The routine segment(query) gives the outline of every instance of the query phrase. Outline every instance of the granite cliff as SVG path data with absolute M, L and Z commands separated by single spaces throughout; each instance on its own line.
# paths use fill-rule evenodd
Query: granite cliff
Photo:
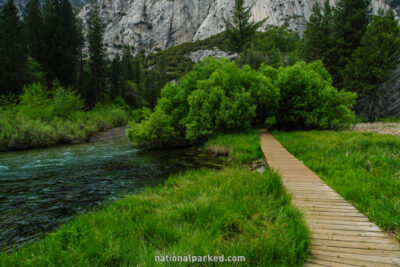
M 86 5 L 80 11 L 79 15 L 84 21 L 89 17 L 93 3 L 99 9 L 105 28 L 104 40 L 109 55 L 115 54 L 125 45 L 132 47 L 135 53 L 142 49 L 146 52 L 169 48 L 185 42 L 189 42 L 207 38 L 224 30 L 224 18 L 229 18 L 233 14 L 234 0 L 97 0 Z M 292 29 L 302 32 L 306 22 L 311 13 L 313 5 L 317 2 L 323 4 L 324 0 L 246 0 L 246 6 L 252 6 L 252 20 L 258 21 L 267 18 L 266 24 L 287 25 Z M 375 11 L 378 7 L 388 7 L 383 0 L 372 0 Z M 331 0 L 333 6 L 338 0 Z

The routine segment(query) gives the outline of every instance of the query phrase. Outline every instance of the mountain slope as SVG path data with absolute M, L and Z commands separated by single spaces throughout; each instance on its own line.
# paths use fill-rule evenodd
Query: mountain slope
M 223 18 L 231 17 L 234 5 L 234 0 L 96 0 L 95 4 L 99 8 L 101 16 L 106 27 L 104 41 L 107 45 L 108 54 L 112 54 L 121 50 L 122 46 L 132 46 L 134 53 L 143 49 L 147 51 L 155 51 L 175 46 L 181 43 L 205 39 L 224 30 L 224 23 Z M 311 14 L 312 7 L 316 2 L 323 4 L 324 0 L 246 0 L 246 6 L 252 6 L 253 20 L 261 20 L 268 17 L 266 24 L 287 25 L 292 29 L 302 31 L 308 18 Z M 91 4 L 87 4 L 82 9 L 79 15 L 84 21 L 90 16 Z M 372 0 L 375 11 L 379 7 L 389 7 L 381 0 Z M 331 0 L 331 5 L 335 4 L 339 0 Z
M 25 6 L 28 1 L 29 0 L 14 0 L 14 2 L 17 8 L 18 8 L 19 14 L 22 14 L 22 12 Z M 71 0 L 71 3 L 74 8 L 79 8 L 87 2 L 89 1 L 87 0 Z M 8 0 L 0 0 L 0 6 L 4 5 L 7 1 Z M 44 1 L 45 0 L 41 1 L 44 2 Z

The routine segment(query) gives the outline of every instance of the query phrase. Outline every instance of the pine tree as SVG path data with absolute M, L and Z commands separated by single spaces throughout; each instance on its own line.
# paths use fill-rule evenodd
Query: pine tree
M 313 12 L 308 21 L 306 27 L 304 34 L 304 40 L 303 44 L 302 55 L 306 61 L 311 62 L 317 60 L 322 60 L 326 65 L 330 65 L 328 54 L 330 49 L 332 49 L 332 13 L 330 5 L 328 0 L 325 1 L 325 3 L 323 11 L 317 2 L 313 8 Z
M 242 52 L 245 44 L 252 39 L 253 39 L 256 32 L 264 23 L 267 19 L 257 22 L 250 22 L 251 14 L 251 7 L 244 7 L 244 0 L 235 0 L 234 13 L 233 18 L 233 22 L 229 21 L 228 19 L 224 19 L 225 23 L 227 39 L 228 46 L 234 51 L 238 52 Z
M 385 13 L 380 9 L 377 15 L 373 16 L 372 21 L 368 27 L 359 47 L 354 51 L 351 62 L 346 67 L 345 72 L 345 88 L 350 91 L 354 91 L 358 93 L 359 97 L 356 108 L 359 114 L 367 116 L 372 120 L 379 116 L 383 97 L 385 93 L 380 85 L 391 75 L 399 60 L 400 52 L 400 28 L 393 10 L 390 10 Z
M 25 65 L 24 72 L 24 84 L 27 85 L 34 83 L 43 83 L 43 85 L 46 81 L 46 75 L 43 71 L 41 65 L 33 58 L 28 58 Z
M 27 56 L 26 55 L 26 48 L 22 30 L 22 24 L 19 18 L 17 9 L 13 0 L 8 0 L 2 8 L 0 14 L 0 65 L 2 69 L 0 71 L 0 94 L 10 94 L 8 93 L 18 94 L 22 88 L 24 67 Z
M 43 14 L 41 5 L 40 0 L 29 0 L 26 5 L 23 14 L 23 20 L 25 39 L 26 37 L 29 56 L 35 59 L 40 63 L 43 64 L 44 56 L 46 52 L 44 48 L 43 37 L 44 28 L 43 27 Z
M 83 23 L 81 19 L 77 19 L 77 35 L 78 51 L 77 75 L 76 84 L 75 86 L 82 96 L 86 96 L 85 97 L 86 100 L 88 80 L 86 77 L 87 75 L 85 68 L 85 65 L 87 65 L 86 61 L 84 60 L 85 56 L 83 50 L 85 42 L 85 38 L 83 34 Z
M 317 2 L 313 7 L 312 12 L 313 12 L 308 21 L 306 25 L 306 28 L 304 32 L 304 47 L 302 51 L 304 57 L 309 63 L 318 59 L 323 59 L 324 55 L 324 52 L 326 48 L 326 40 L 327 36 L 324 31 L 322 26 L 323 16 L 321 9 Z
M 92 11 L 88 20 L 88 25 L 89 29 L 88 32 L 89 54 L 89 59 L 93 82 L 94 98 L 96 104 L 99 100 L 99 95 L 104 88 L 105 70 L 105 51 L 103 41 L 103 33 L 104 31 L 102 22 L 97 8 L 94 8 Z
M 121 70 L 121 60 L 119 54 L 117 54 L 115 58 L 112 61 L 109 67 L 109 77 L 110 91 L 112 94 L 114 98 L 118 96 L 123 96 L 123 92 L 122 91 L 123 88 Z
M 63 86 L 67 86 L 74 85 L 76 77 L 79 56 L 80 54 L 80 34 L 77 20 L 74 14 L 69 0 L 46 0 L 43 9 L 43 18 L 44 23 L 43 40 L 45 44 L 45 56 L 42 65 L 48 76 L 48 80 L 51 81 L 58 79 Z
M 333 77 L 334 83 L 337 87 L 342 88 L 343 84 L 343 80 L 342 73 L 354 50 L 357 49 L 365 32 L 367 27 L 371 20 L 372 15 L 371 0 L 340 0 L 334 9 L 333 16 L 334 24 L 333 28 L 334 38 L 334 43 L 330 51 L 328 56 L 330 64 L 329 69 Z

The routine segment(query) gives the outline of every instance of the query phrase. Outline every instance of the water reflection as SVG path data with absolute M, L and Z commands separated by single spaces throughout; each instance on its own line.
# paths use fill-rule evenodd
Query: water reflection
M 69 219 L 74 215 L 100 203 L 107 199 L 117 198 L 124 194 L 138 190 L 146 186 L 152 186 L 162 183 L 169 174 L 191 168 L 220 166 L 221 162 L 207 154 L 191 149 L 160 151 L 143 151 L 134 149 L 124 138 L 110 141 L 20 152 L 0 153 L 0 249 L 6 249 L 37 237 L 41 234 L 50 230 Z

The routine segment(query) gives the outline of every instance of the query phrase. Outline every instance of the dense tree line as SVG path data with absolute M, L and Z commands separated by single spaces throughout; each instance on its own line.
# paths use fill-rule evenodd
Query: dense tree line
M 400 28 L 396 17 L 392 8 L 384 12 L 381 8 L 375 16 L 372 12 L 371 0 L 341 0 L 335 7 L 331 7 L 328 0 L 322 9 L 317 3 L 313 9 L 313 13 L 310 18 L 304 33 L 302 55 L 309 62 L 319 59 L 323 61 L 325 66 L 332 75 L 335 86 L 344 90 L 356 92 L 358 96 L 357 104 L 355 108 L 357 113 L 370 119 L 375 119 L 380 116 L 380 112 L 383 104 L 382 100 L 384 93 L 379 86 L 388 79 L 399 62 L 400 48 Z
M 13 0 L 9 0 L 0 10 L 0 95 L 15 96 L 21 94 L 24 86 L 39 82 L 52 90 L 53 81 L 57 80 L 61 86 L 73 88 L 84 98 L 87 107 L 92 107 L 100 102 L 105 103 L 120 96 L 130 105 L 134 108 L 140 108 L 144 106 L 154 107 L 160 91 L 168 79 L 164 59 L 158 57 L 155 68 L 149 69 L 146 63 L 147 58 L 141 53 L 135 58 L 128 46 L 122 56 L 117 56 L 111 62 L 107 57 L 103 41 L 104 27 L 99 14 L 98 7 L 94 6 L 91 11 L 87 24 L 86 35 L 83 34 L 83 23 L 77 17 L 71 5 L 69 0 L 47 0 L 42 3 L 40 0 L 32 0 L 28 1 L 21 17 L 19 16 Z M 87 41 L 87 51 L 82 48 Z
M 133 108 L 155 107 L 161 90 L 169 80 L 178 79 L 191 70 L 194 64 L 184 55 L 191 51 L 216 47 L 228 51 L 233 51 L 239 54 L 235 62 L 240 66 L 248 65 L 257 70 L 263 63 L 276 68 L 291 66 L 302 60 L 309 62 L 321 60 L 332 77 L 334 86 L 339 89 L 355 92 L 359 95 L 355 109 L 358 113 L 373 119 L 379 116 L 382 92 L 379 85 L 385 82 L 398 62 L 398 56 L 400 52 L 400 32 L 396 17 L 392 11 L 380 11 L 374 16 L 371 6 L 371 0 L 342 0 L 332 7 L 327 0 L 322 7 L 316 4 L 306 26 L 303 36 L 284 27 L 272 26 L 262 27 L 266 21 L 251 22 L 251 7 L 246 7 L 243 0 L 235 0 L 235 8 L 232 20 L 225 19 L 226 32 L 203 41 L 182 45 L 163 51 L 146 55 L 142 51 L 133 56 L 131 47 L 124 47 L 122 53 L 109 60 L 102 40 L 104 28 L 99 13 L 99 7 L 94 6 L 87 22 L 88 27 L 83 35 L 83 24 L 77 17 L 68 0 L 45 0 L 42 5 L 40 0 L 29 0 L 21 17 L 18 16 L 13 0 L 9 0 L 0 10 L 0 95 L 17 95 L 22 92 L 24 85 L 40 82 L 51 88 L 54 80 L 58 80 L 62 86 L 74 88 L 85 100 L 86 106 L 93 107 L 99 102 L 108 102 L 119 96 Z M 88 50 L 83 49 L 86 41 Z

